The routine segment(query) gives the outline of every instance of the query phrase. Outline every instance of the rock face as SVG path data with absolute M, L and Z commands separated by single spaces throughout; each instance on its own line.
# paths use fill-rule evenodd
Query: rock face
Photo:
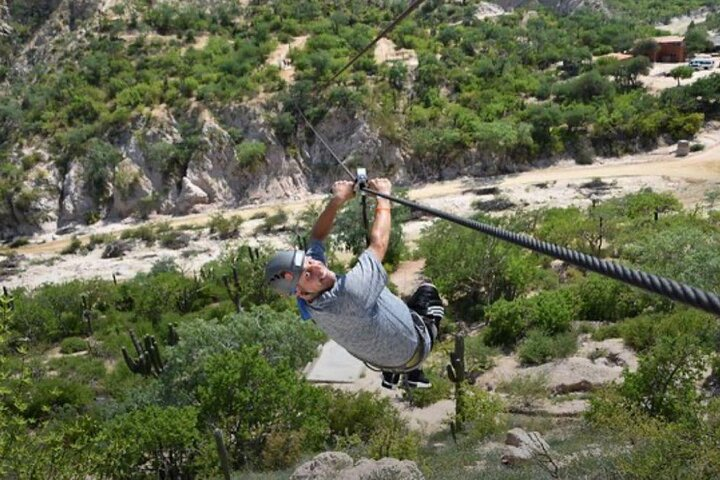
M 356 480 L 421 480 L 425 478 L 414 462 L 406 460 L 401 461 L 396 459 L 388 458 L 377 460 L 362 459 L 354 464 L 352 458 L 343 452 L 324 452 L 297 468 L 291 477 L 291 480 L 329 480 L 333 479 Z

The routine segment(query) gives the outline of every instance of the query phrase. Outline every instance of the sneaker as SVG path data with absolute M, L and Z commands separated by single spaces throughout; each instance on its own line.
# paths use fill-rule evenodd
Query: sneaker
M 430 283 L 422 283 L 407 302 L 408 307 L 423 317 L 431 317 L 437 325 L 444 316 L 444 309 L 443 304 L 436 287 Z
M 396 389 L 400 381 L 400 374 L 391 372 L 382 372 L 382 380 L 381 384 L 383 388 L 392 390 Z
M 422 369 L 417 369 L 408 373 L 406 377 L 406 383 L 409 388 L 418 388 L 423 389 L 430 388 L 432 385 L 429 379 L 423 373 Z

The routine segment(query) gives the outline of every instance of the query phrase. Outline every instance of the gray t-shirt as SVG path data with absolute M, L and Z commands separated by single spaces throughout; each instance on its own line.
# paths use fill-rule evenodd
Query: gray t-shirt
M 356 265 L 345 275 L 338 275 L 335 285 L 315 299 L 312 303 L 303 302 L 302 306 L 320 328 L 329 336 L 354 356 L 371 364 L 381 367 L 400 367 L 410 360 L 418 345 L 418 336 L 409 309 L 405 303 L 386 288 L 388 278 L 383 266 L 371 250 L 367 250 L 360 255 Z M 326 264 L 323 244 L 316 240 L 312 240 L 307 255 Z

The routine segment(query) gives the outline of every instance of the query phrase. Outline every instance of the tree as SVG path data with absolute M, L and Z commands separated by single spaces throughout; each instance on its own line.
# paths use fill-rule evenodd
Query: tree
M 660 49 L 660 47 L 656 40 L 650 38 L 646 38 L 648 39 L 643 39 L 636 42 L 631 51 L 634 56 L 644 56 L 649 59 L 653 59 Z
M 687 79 L 691 78 L 694 72 L 693 68 L 687 65 L 683 65 L 674 68 L 669 72 L 669 76 L 677 80 L 679 87 L 680 85 L 680 79 Z
M 712 43 L 709 38 L 707 30 L 704 27 L 694 26 L 688 29 L 684 38 L 688 53 L 691 55 L 696 53 L 709 51 L 712 47 Z
M 329 429 L 327 417 L 327 394 L 322 390 L 314 388 L 299 377 L 294 370 L 282 365 L 273 368 L 261 354 L 258 347 L 250 347 L 220 355 L 211 359 L 206 366 L 207 383 L 198 390 L 203 418 L 224 430 L 229 441 L 228 448 L 233 466 L 237 468 L 247 465 L 261 466 L 263 456 L 273 452 L 266 452 L 266 445 L 274 439 L 272 447 L 285 451 L 284 468 L 298 460 L 303 447 L 311 450 L 321 447 Z

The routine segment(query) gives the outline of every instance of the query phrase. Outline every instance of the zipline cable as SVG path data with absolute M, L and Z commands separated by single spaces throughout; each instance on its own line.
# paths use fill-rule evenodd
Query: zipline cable
M 365 187 L 361 189 L 367 193 L 432 215 L 472 229 L 510 243 L 541 253 L 577 266 L 646 290 L 686 304 L 720 316 L 720 298 L 715 294 L 660 276 L 629 268 L 611 261 L 605 260 L 545 241 L 539 240 L 528 235 L 510 231 L 491 225 L 451 214 L 407 200 L 375 191 Z
M 425 0 L 414 0 L 407 8 L 407 9 L 400 14 L 387 26 L 368 44 L 356 54 L 353 58 L 325 83 L 321 86 L 320 90 L 322 90 L 331 84 L 344 72 L 352 65 L 365 53 L 371 48 L 382 38 L 388 33 L 398 24 L 403 20 L 422 4 Z

